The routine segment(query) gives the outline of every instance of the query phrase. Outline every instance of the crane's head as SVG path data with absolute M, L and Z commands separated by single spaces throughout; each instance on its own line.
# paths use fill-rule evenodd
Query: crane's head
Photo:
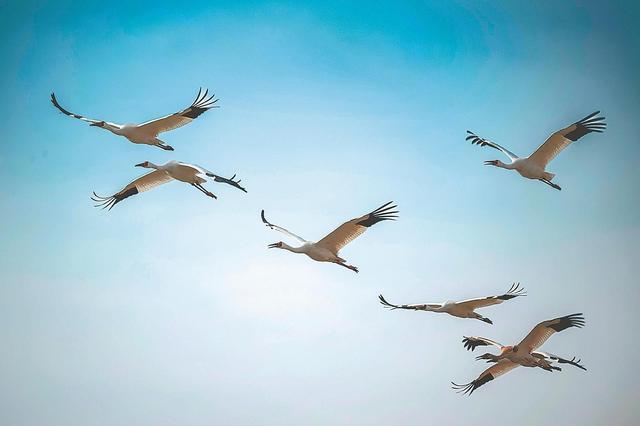
M 150 163 L 147 161 L 145 161 L 145 162 L 137 164 L 134 166 L 137 167 L 150 168 Z
M 490 165 L 498 167 L 504 167 L 506 164 L 499 160 L 489 160 L 484 162 L 484 165 Z
M 284 244 L 281 240 L 280 242 L 274 243 L 268 245 L 268 248 L 283 248 L 283 244 Z
M 100 122 L 92 123 L 91 122 L 90 126 L 103 127 L 105 127 L 105 121 L 98 121 Z
M 487 360 L 487 362 L 498 362 L 499 358 L 498 356 L 490 353 L 486 353 L 482 355 L 476 357 L 476 360 Z

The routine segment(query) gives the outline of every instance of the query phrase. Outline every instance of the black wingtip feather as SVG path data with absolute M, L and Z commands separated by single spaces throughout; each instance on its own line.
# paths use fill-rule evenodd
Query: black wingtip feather
M 549 327 L 553 329 L 557 332 L 559 332 L 571 327 L 582 328 L 585 324 L 585 319 L 582 313 L 577 313 L 569 315 L 563 317 L 557 318 L 557 322 L 549 326 Z
M 390 201 L 371 212 L 367 215 L 366 219 L 360 221 L 357 224 L 362 226 L 369 227 L 381 221 L 388 220 L 395 220 L 398 216 L 399 211 L 393 209 L 397 208 L 397 205 L 391 205 L 394 201 Z
M 497 297 L 498 299 L 503 300 L 509 300 L 513 298 L 521 296 L 525 296 L 527 295 L 525 290 L 522 286 L 521 288 L 519 282 L 515 283 L 513 283 L 509 290 L 504 294 L 502 295 Z
M 380 295 L 378 297 L 380 302 L 384 307 L 389 308 L 390 308 L 393 310 L 398 308 L 397 306 L 392 304 L 387 301 L 386 300 L 382 294 L 378 294 Z
M 574 123 L 575 129 L 568 133 L 563 136 L 572 141 L 576 141 L 587 134 L 593 132 L 602 133 L 606 129 L 607 123 L 604 123 L 605 117 L 596 117 L 600 112 L 599 110 L 588 115 L 582 119 Z
M 261 211 L 261 218 L 263 223 L 265 223 L 265 225 L 271 228 L 272 228 L 272 224 L 269 222 L 267 220 L 265 216 L 265 212 L 263 208 Z

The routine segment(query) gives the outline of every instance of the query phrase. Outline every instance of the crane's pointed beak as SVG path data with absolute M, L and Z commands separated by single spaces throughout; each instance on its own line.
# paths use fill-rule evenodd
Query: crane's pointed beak
M 136 164 L 135 167 L 144 167 L 144 164 L 146 163 L 138 163 L 140 164 Z
M 269 244 L 268 247 L 269 248 L 278 248 L 278 243 L 271 243 L 273 244 Z

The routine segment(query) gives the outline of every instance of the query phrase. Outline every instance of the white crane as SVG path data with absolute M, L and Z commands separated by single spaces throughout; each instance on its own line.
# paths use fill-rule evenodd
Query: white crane
M 151 168 L 155 170 L 132 181 L 121 190 L 112 196 L 106 197 L 99 196 L 94 192 L 91 199 L 99 204 L 95 206 L 110 209 L 118 203 L 129 197 L 156 187 L 173 180 L 177 180 L 188 183 L 208 196 L 217 199 L 215 195 L 204 188 L 202 184 L 207 182 L 207 177 L 211 177 L 216 182 L 226 183 L 239 189 L 247 193 L 246 189 L 239 185 L 242 180 L 234 180 L 235 174 L 229 179 L 217 175 L 199 166 L 175 161 L 171 161 L 163 165 L 157 165 L 146 160 L 145 162 L 135 165 L 136 167 Z
M 510 163 L 506 164 L 498 160 L 485 161 L 484 165 L 490 165 L 511 170 L 515 170 L 522 176 L 529 179 L 539 180 L 556 189 L 561 190 L 560 186 L 551 182 L 555 174 L 546 171 L 547 165 L 567 146 L 589 133 L 594 132 L 601 133 L 606 129 L 605 117 L 596 117 L 601 111 L 597 111 L 570 125 L 554 133 L 533 153 L 525 158 L 520 158 L 507 149 L 491 141 L 484 139 L 469 131 L 466 140 L 470 140 L 472 144 L 491 147 L 504 153 L 509 159 Z
M 349 269 L 357 273 L 359 269 L 352 265 L 348 265 L 345 259 L 338 256 L 338 252 L 346 245 L 366 231 L 371 226 L 381 221 L 388 220 L 396 220 L 398 211 L 394 210 L 397 206 L 392 204 L 392 200 L 372 212 L 346 222 L 341 225 L 329 234 L 317 242 L 308 241 L 281 227 L 273 224 L 267 221 L 264 214 L 264 209 L 261 213 L 261 217 L 266 226 L 272 229 L 279 231 L 296 239 L 303 244 L 298 247 L 292 247 L 281 241 L 276 243 L 270 244 L 268 248 L 277 248 L 286 250 L 296 253 L 301 253 L 305 254 L 312 259 L 321 262 L 329 262 L 334 263 Z
M 456 317 L 477 319 L 490 324 L 494 324 L 491 320 L 475 312 L 476 309 L 498 304 L 516 297 L 526 295 L 524 288 L 521 288 L 519 283 L 514 283 L 509 290 L 505 294 L 472 299 L 456 302 L 447 301 L 442 303 L 435 303 L 404 305 L 395 305 L 390 303 L 381 295 L 379 295 L 380 303 L 385 307 L 392 309 L 404 309 L 418 311 L 425 311 L 441 313 L 446 313 Z
M 481 373 L 478 378 L 468 384 L 457 384 L 452 382 L 453 388 L 470 395 L 475 389 L 505 373 L 519 366 L 542 368 L 547 371 L 562 370 L 553 363 L 564 364 L 571 364 L 586 371 L 584 366 L 580 365 L 581 360 L 574 358 L 570 360 L 548 353 L 536 350 L 541 346 L 555 333 L 573 327 L 582 328 L 585 323 L 584 318 L 581 313 L 577 313 L 538 323 L 521 342 L 514 346 L 506 346 L 492 340 L 481 337 L 464 337 L 463 341 L 465 348 L 472 351 L 479 346 L 496 346 L 502 352 L 498 355 L 487 353 L 476 358 L 478 360 L 483 359 L 497 364 Z
M 214 104 L 219 100 L 214 98 L 215 94 L 207 98 L 208 94 L 208 90 L 203 93 L 201 87 L 195 100 L 189 107 L 181 111 L 156 119 L 140 124 L 119 124 L 100 120 L 92 119 L 73 113 L 63 108 L 58 102 L 54 93 L 51 93 L 51 101 L 55 107 L 63 113 L 74 118 L 90 123 L 90 126 L 96 126 L 107 130 L 117 135 L 123 136 L 133 143 L 138 144 L 143 144 L 156 146 L 165 150 L 173 151 L 173 148 L 161 140 L 156 137 L 160 134 L 178 128 L 190 123 L 196 118 L 211 108 L 217 108 L 218 106 Z

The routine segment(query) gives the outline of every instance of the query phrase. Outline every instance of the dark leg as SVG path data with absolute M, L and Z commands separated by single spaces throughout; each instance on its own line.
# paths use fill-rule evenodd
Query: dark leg
M 346 264 L 347 263 L 337 262 L 335 263 L 337 264 L 353 271 L 357 273 L 358 273 L 358 268 L 354 266 Z
M 162 144 L 158 144 L 154 146 L 156 146 L 164 150 L 170 151 L 174 151 L 174 150 L 171 146 Z
M 215 199 L 217 199 L 217 197 L 212 193 L 208 191 L 199 184 L 192 184 L 194 183 L 190 184 L 195 187 L 206 195 Z
M 484 317 L 481 315 L 476 313 L 476 317 L 475 318 L 482 321 L 486 323 L 493 324 L 493 322 L 488 318 Z
M 215 199 L 217 199 L 216 195 L 209 191 L 200 184 L 196 184 L 199 189 L 203 191 L 206 195 Z
M 215 199 L 217 199 L 216 195 L 209 191 L 200 184 L 196 184 L 204 193 L 211 197 Z
M 539 179 L 539 180 L 555 189 L 560 190 L 561 190 L 561 187 L 558 185 L 553 183 L 546 179 Z

